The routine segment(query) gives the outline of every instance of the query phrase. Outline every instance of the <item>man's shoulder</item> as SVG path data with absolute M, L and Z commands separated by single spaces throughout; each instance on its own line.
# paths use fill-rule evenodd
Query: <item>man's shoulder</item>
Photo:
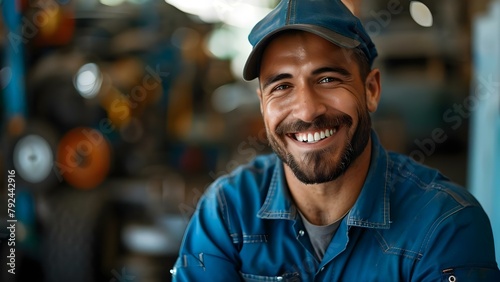
M 420 248 L 424 248 L 426 241 L 432 236 L 439 233 L 442 228 L 452 230 L 461 226 L 466 226 L 470 224 L 472 218 L 476 218 L 479 228 L 486 228 L 487 217 L 478 201 L 467 189 L 451 181 L 436 169 L 421 164 L 406 156 L 394 153 L 389 153 L 388 178 L 387 184 L 390 189 L 391 230 L 384 233 L 388 240 L 398 240 L 404 229 L 407 236 L 412 236 L 414 242 L 420 242 Z M 409 248 L 421 254 L 422 249 L 417 250 L 402 243 L 401 248 Z
M 249 162 L 239 166 L 229 173 L 218 178 L 214 181 L 213 186 L 217 186 L 220 188 L 237 186 L 237 188 L 241 188 L 241 187 L 258 185 L 269 180 L 272 176 L 277 166 L 280 163 L 278 157 L 274 154 L 269 154 L 267 155 L 259 155 Z
M 454 183 L 444 176 L 437 170 L 419 163 L 403 155 L 392 153 L 388 153 L 387 185 L 390 189 L 390 228 L 377 230 L 375 235 L 385 253 L 396 255 L 422 262 L 416 265 L 421 273 L 435 268 L 438 272 L 452 267 L 461 266 L 474 273 L 469 262 L 482 263 L 485 268 L 497 268 L 494 264 L 493 241 L 491 233 L 491 227 L 487 216 L 478 201 L 463 187 Z M 464 256 L 456 256 L 448 250 L 459 250 Z
M 256 157 L 251 161 L 245 164 L 239 166 L 229 173 L 219 177 L 211 184 L 206 193 L 206 196 L 213 195 L 220 195 L 219 198 L 222 197 L 226 198 L 226 201 L 235 201 L 243 203 L 250 201 L 254 201 L 261 202 L 257 199 L 261 199 L 265 198 L 271 182 L 276 180 L 275 170 L 281 163 L 275 154 L 270 154 L 266 155 L 260 155 Z
M 469 206 L 481 206 L 473 195 L 467 191 L 464 187 L 452 181 L 441 173 L 439 170 L 429 167 L 424 164 L 417 162 L 409 157 L 401 154 L 391 152 L 389 154 L 389 166 L 391 178 L 391 182 L 392 194 L 400 194 L 408 196 L 415 195 L 422 195 L 424 201 L 428 197 L 434 199 L 435 202 L 443 204 L 460 205 L 464 207 Z

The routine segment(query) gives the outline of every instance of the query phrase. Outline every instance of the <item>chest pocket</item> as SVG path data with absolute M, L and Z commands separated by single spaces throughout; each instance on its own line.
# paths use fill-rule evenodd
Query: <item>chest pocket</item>
M 248 282 L 256 282 L 267 281 L 271 282 L 275 281 L 282 282 L 299 282 L 301 281 L 299 273 L 289 273 L 277 276 L 266 276 L 250 274 L 242 273 L 240 272 L 241 275 L 243 279 L 243 281 Z

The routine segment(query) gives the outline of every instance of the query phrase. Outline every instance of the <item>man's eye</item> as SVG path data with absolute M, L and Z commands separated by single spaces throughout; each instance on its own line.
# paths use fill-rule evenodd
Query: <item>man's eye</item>
M 289 88 L 289 86 L 287 85 L 279 85 L 277 86 L 272 90 L 277 91 L 284 90 Z
M 324 77 L 326 78 L 322 78 L 319 82 L 320 83 L 327 83 L 336 81 L 340 81 L 339 79 L 332 77 Z

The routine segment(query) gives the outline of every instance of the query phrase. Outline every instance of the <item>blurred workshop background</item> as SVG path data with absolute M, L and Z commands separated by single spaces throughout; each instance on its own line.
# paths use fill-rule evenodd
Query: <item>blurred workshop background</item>
M 279 0 L 1 0 L 0 43 L 1 169 L 2 187 L 6 187 L 8 169 L 16 171 L 16 276 L 7 273 L 5 259 L 7 255 L 7 188 L 0 195 L 0 281 L 148 281 L 168 281 L 185 226 L 205 188 L 217 177 L 252 159 L 255 155 L 269 152 L 255 92 L 257 81 L 245 82 L 241 76 L 243 65 L 251 48 L 246 38 L 252 26 L 276 5 Z M 375 65 L 382 70 L 383 96 L 378 112 L 373 115 L 374 126 L 386 148 L 408 154 L 418 161 L 438 168 L 452 179 L 465 186 L 480 199 L 492 221 L 500 257 L 500 209 L 500 197 L 500 0 L 429 0 L 417 1 L 395 0 L 346 0 L 353 11 L 361 18 L 380 51 Z

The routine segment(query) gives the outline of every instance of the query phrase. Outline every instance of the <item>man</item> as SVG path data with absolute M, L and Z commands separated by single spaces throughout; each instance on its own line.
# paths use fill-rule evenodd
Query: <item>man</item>
M 379 70 L 370 68 L 378 52 L 360 22 L 339 0 L 284 0 L 255 27 L 249 37 L 254 48 L 243 71 L 246 80 L 259 79 L 258 95 L 268 137 L 275 154 L 258 157 L 250 163 L 215 181 L 200 201 L 187 229 L 178 260 L 171 272 L 175 281 L 498 281 L 500 277 L 495 258 L 491 225 L 480 204 L 462 188 L 450 182 L 437 171 L 423 166 L 402 155 L 386 152 L 371 129 L 370 112 L 376 111 L 381 91 Z

